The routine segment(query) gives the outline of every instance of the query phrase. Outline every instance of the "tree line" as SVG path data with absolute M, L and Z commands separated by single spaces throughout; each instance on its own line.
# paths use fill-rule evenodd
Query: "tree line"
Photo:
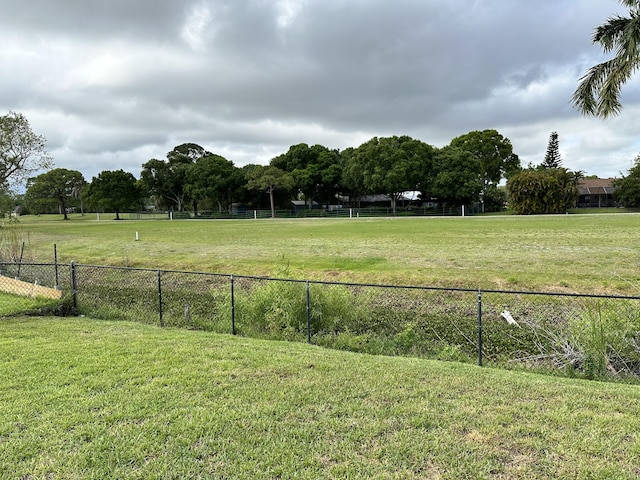
M 190 211 L 197 215 L 201 210 L 227 212 L 233 204 L 241 204 L 253 209 L 290 208 L 290 200 L 302 200 L 308 208 L 338 204 L 358 205 L 359 199 L 369 194 L 387 194 L 394 212 L 402 192 L 419 191 L 421 200 L 456 206 L 482 202 L 487 210 L 500 209 L 506 199 L 504 190 L 498 187 L 502 180 L 521 170 L 519 158 L 514 152 L 510 141 L 495 130 L 472 131 L 454 139 L 446 147 L 438 148 L 408 136 L 375 137 L 356 148 L 348 148 L 342 151 L 319 145 L 298 144 L 272 159 L 268 165 L 249 164 L 239 168 L 231 161 L 194 143 L 180 144 L 168 153 L 165 159 L 152 159 L 143 164 L 139 177 L 121 170 L 102 172 L 87 183 L 80 172 L 58 168 L 28 179 L 24 202 L 31 211 L 50 211 L 57 208 L 63 215 L 71 206 L 110 210 L 118 216 L 123 211 L 140 209 L 151 203 L 156 210 Z
M 375 137 L 356 148 L 348 148 L 342 151 L 319 145 L 296 144 L 264 165 L 250 164 L 239 168 L 231 161 L 194 143 L 183 143 L 167 153 L 165 159 L 151 159 L 143 164 L 139 177 L 122 170 L 104 170 L 87 183 L 80 171 L 57 168 L 27 179 L 23 203 L 31 213 L 60 212 L 66 217 L 70 209 L 90 209 L 115 212 L 118 219 L 121 212 L 146 209 L 150 206 L 156 210 L 180 212 L 189 211 L 197 216 L 203 210 L 227 213 L 233 205 L 241 205 L 248 209 L 270 209 L 274 216 L 276 208 L 291 209 L 291 200 L 303 201 L 307 208 L 339 204 L 357 207 L 364 195 L 385 194 L 390 200 L 393 214 L 404 192 L 417 191 L 422 202 L 437 203 L 443 206 L 480 205 L 483 211 L 502 210 L 506 201 L 514 212 L 521 214 L 560 213 L 575 206 L 582 172 L 573 172 L 563 167 L 559 149 L 557 132 L 552 132 L 544 160 L 540 165 L 523 168 L 510 140 L 495 130 L 471 131 L 455 138 L 446 147 L 438 148 L 408 136 Z M 0 119 L 0 184 L 6 187 L 10 178 L 25 177 L 25 173 L 52 166 L 44 146 L 44 139 L 32 133 L 25 117 L 12 112 Z M 621 201 L 630 206 L 639 205 L 640 188 L 635 186 L 640 169 L 637 165 L 628 175 L 617 181 Z M 0 200 L 7 204 L 6 193 Z

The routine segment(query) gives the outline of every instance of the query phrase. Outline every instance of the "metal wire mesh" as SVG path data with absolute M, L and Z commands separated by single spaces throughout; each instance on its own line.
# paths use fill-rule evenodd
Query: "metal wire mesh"
M 226 310 L 230 302 L 230 277 L 226 275 L 217 275 L 194 273 L 165 271 L 158 273 L 159 277 L 156 280 L 159 288 L 156 293 L 157 301 L 161 301 L 162 323 L 169 326 L 192 328 L 223 333 L 231 333 L 230 320 Z M 157 310 L 160 304 L 156 304 Z
M 483 354 L 494 360 L 518 365 L 581 371 L 585 372 L 594 367 L 587 365 L 597 357 L 602 364 L 600 374 L 628 374 L 636 376 L 640 374 L 640 299 L 635 297 L 599 296 L 502 292 L 488 292 L 483 294 Z
M 335 283 L 101 266 L 0 263 L 0 317 L 23 312 L 71 311 L 60 307 L 72 305 L 78 313 L 97 318 L 127 320 L 166 326 L 191 328 L 263 338 L 309 342 L 329 347 L 377 354 L 421 356 L 451 360 L 542 368 L 560 368 L 585 372 L 591 375 L 612 374 L 640 375 L 640 297 L 604 296 L 413 287 Z
M 234 277 L 234 294 L 233 303 L 236 332 L 243 335 L 255 337 L 302 341 L 307 337 L 307 291 L 305 282 L 286 280 L 272 280 L 263 278 L 245 277 Z
M 0 263 L 0 316 L 12 315 L 21 313 L 40 314 L 55 314 L 62 315 L 72 313 L 69 305 L 71 292 L 69 271 L 68 267 L 48 264 L 26 264 Z
M 81 265 L 74 267 L 76 283 L 76 300 L 79 313 L 98 318 L 105 319 L 128 320 L 144 323 L 159 324 L 157 277 L 157 271 Z

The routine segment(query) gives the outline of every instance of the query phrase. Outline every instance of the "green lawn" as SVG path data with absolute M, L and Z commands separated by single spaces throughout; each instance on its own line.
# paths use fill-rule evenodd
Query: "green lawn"
M 638 246 L 640 214 L 568 215 L 524 217 L 506 216 L 439 218 L 400 218 L 255 220 L 111 221 L 106 213 L 97 222 L 95 214 L 83 216 L 74 215 L 65 223 L 59 216 L 21 217 L 18 227 L 26 244 L 25 258 L 53 262 L 53 244 L 57 245 L 59 261 L 213 272 L 361 282 L 447 286 L 492 289 L 522 289 L 637 294 L 640 290 L 640 250 Z
M 54 310 L 59 301 L 43 298 L 34 298 L 10 294 L 0 291 L 0 317 L 8 316 L 26 312 L 36 312 L 45 309 Z
M 0 320 L 0 478 L 401 478 L 631 479 L 640 476 L 640 390 L 635 386 L 590 382 L 415 359 L 373 356 L 328 350 L 303 344 L 273 342 L 122 322 L 97 321 L 84 318 L 17 318 Z

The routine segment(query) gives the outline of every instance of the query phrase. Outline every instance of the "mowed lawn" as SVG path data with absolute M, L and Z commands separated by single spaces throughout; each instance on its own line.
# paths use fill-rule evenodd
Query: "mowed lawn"
M 428 218 L 293 219 L 285 220 L 135 220 L 111 221 L 112 215 L 102 214 L 97 222 L 95 213 L 83 216 L 74 215 L 66 223 L 58 216 L 22 217 L 18 226 L 26 243 L 25 258 L 53 262 L 53 244 L 57 245 L 58 261 L 97 264 L 200 271 L 217 273 L 276 276 L 367 283 L 380 283 L 496 289 L 638 294 L 640 290 L 640 215 L 634 214 Z
M 76 318 L 7 318 L 0 320 L 0 478 L 120 478 L 258 478 L 521 479 L 628 479 L 640 477 L 640 391 L 637 386 L 599 383 L 417 359 L 380 357 L 329 350 L 304 344 L 263 341 L 196 331 L 159 328 L 147 325 Z

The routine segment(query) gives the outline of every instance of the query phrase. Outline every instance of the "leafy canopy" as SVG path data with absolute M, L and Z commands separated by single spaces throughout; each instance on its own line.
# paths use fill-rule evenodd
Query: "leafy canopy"
M 628 175 L 614 181 L 613 185 L 617 187 L 616 191 L 614 193 L 614 197 L 626 207 L 640 207 L 640 155 L 635 158 L 634 166 L 630 169 Z
M 68 219 L 67 210 L 74 197 L 76 191 L 83 188 L 85 180 L 81 172 L 62 168 L 58 168 L 39 175 L 33 179 L 30 179 L 25 195 L 25 201 L 31 210 L 37 211 L 51 203 L 56 204 L 66 220 Z
M 37 135 L 33 132 L 26 117 L 22 114 L 10 111 L 7 115 L 0 116 L 0 186 L 5 186 L 10 183 L 14 184 L 24 179 L 30 174 L 41 169 L 46 169 L 52 167 L 52 161 L 46 150 L 46 141 L 43 136 Z
M 480 162 L 485 190 L 490 184 L 498 185 L 502 179 L 520 171 L 520 161 L 518 156 L 513 153 L 513 147 L 511 141 L 502 135 L 496 129 L 487 129 L 480 131 L 473 131 L 455 138 L 450 142 L 450 146 L 472 153 Z
M 564 168 L 528 168 L 510 178 L 507 183 L 510 207 L 516 214 L 539 214 L 564 213 L 569 209 L 574 207 L 579 195 L 578 184 L 582 177 L 580 172 L 573 172 Z
M 87 196 L 91 205 L 116 212 L 116 219 L 120 219 L 119 214 L 123 211 L 139 207 L 141 195 L 136 179 L 130 172 L 126 172 L 121 169 L 114 171 L 102 171 L 97 177 L 93 177 Z

